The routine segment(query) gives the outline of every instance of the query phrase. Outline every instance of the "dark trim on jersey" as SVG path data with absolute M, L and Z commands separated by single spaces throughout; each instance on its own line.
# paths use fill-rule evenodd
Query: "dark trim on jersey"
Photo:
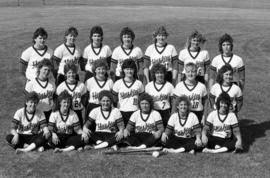
M 151 110 L 149 114 L 148 113 L 146 118 L 143 117 L 141 110 L 140 112 L 140 116 L 142 121 L 143 119 L 144 123 L 145 121 L 146 123 L 149 118 L 152 112 Z
M 243 99 L 243 94 L 242 96 L 236 97 L 237 102 L 238 101 L 242 101 Z
M 28 64 L 28 62 L 27 62 L 21 58 L 20 57 L 20 61 L 19 62 L 24 65 L 27 66 Z
M 198 50 L 195 56 L 193 56 L 189 48 L 187 49 L 190 56 L 191 57 L 195 60 L 197 58 L 201 51 L 201 48 L 198 48 Z
M 64 45 L 68 51 L 71 55 L 74 55 L 76 50 L 76 46 L 75 43 L 73 47 L 68 47 L 65 42 Z M 72 52 L 70 48 L 73 48 L 73 50 Z
M 212 61 L 208 60 L 204 62 L 205 67 L 206 66 L 211 64 L 211 62 Z
M 111 62 L 117 64 L 118 62 L 118 60 L 111 58 Z
M 181 117 L 179 113 L 180 112 L 177 112 L 178 116 L 178 120 L 180 125 L 183 127 L 186 123 L 188 119 L 189 115 L 189 114 L 188 112 L 187 117 L 184 122 L 183 124 L 181 121 Z
M 27 121 L 31 123 L 31 122 L 33 119 L 35 115 L 36 110 L 35 112 L 34 110 L 34 112 L 31 117 L 31 118 L 28 117 L 27 112 L 25 107 L 24 112 L 25 116 L 27 120 Z M 29 114 L 30 114 L 30 113 L 29 112 Z
M 138 59 L 137 58 L 137 63 L 143 62 L 143 57 L 142 57 Z
M 58 56 L 53 55 L 52 59 L 55 61 L 60 63 L 61 62 L 61 58 L 57 57 Z
M 238 68 L 238 72 L 244 71 L 245 70 L 245 66 L 241 66 L 243 67 Z
M 94 46 L 93 48 L 93 43 L 90 44 L 92 45 L 90 45 L 92 50 L 97 57 L 100 53 L 102 49 L 103 45 L 102 42 L 99 48 L 98 46 L 99 49 L 98 52 L 96 52 Z
M 151 60 L 150 56 L 144 55 L 143 58 L 145 60 L 149 60 L 150 61 Z
M 178 62 L 180 65 L 184 65 L 184 61 L 180 60 Z
M 162 54 L 165 50 L 167 46 L 167 43 L 164 44 L 166 45 L 164 45 L 162 50 L 160 51 L 159 51 L 157 46 L 155 42 L 154 47 L 155 45 L 155 50 L 160 54 Z
M 178 57 L 177 56 L 173 56 L 172 58 L 172 62 L 170 63 L 172 63 L 176 60 L 178 60 Z
M 71 89 L 68 83 L 66 82 L 68 81 L 64 81 L 69 91 L 70 90 L 72 92 L 75 90 L 78 84 L 78 81 L 76 81 L 75 86 L 74 85 L 73 89 Z
M 136 79 L 134 79 L 134 81 L 130 84 L 132 85 L 128 86 L 124 79 L 125 78 L 122 79 L 124 84 L 128 89 L 132 87 L 136 81 Z
M 210 64 L 210 68 L 209 66 L 210 70 L 211 70 L 216 72 L 217 70 L 217 68 L 211 65 Z
M 132 44 L 131 48 L 128 49 L 131 51 L 127 52 L 124 48 L 122 44 L 121 47 L 121 48 L 124 53 L 128 56 L 130 55 L 134 48 L 134 45 Z
M 66 122 L 69 116 L 70 112 L 69 110 L 65 119 L 64 118 L 60 110 L 59 109 L 59 113 L 62 121 L 65 122 Z
M 193 131 L 196 129 L 201 128 L 201 125 L 199 123 L 193 126 L 192 127 Z
M 45 51 L 42 53 L 40 53 L 38 49 L 36 49 L 33 45 L 32 47 L 37 54 L 42 57 L 45 55 L 48 49 L 49 48 L 45 45 L 43 50 Z
M 18 119 L 13 118 L 12 121 L 12 123 L 16 125 L 17 127 L 20 123 L 20 121 L 16 120 Z
M 223 54 L 221 54 L 221 58 L 225 65 L 226 64 L 230 64 L 231 61 L 233 57 L 233 53 L 231 56 L 228 62 L 225 61 L 224 58 Z
M 224 122 L 227 118 L 229 114 L 230 113 L 226 114 L 226 115 L 224 119 L 222 120 L 218 111 L 217 110 L 218 118 L 223 124 Z
M 46 80 L 46 84 L 43 86 L 40 82 L 38 78 L 35 78 L 35 79 L 40 86 L 45 89 L 48 85 L 49 81 L 49 79 Z
M 230 86 L 227 90 L 227 91 L 224 90 L 222 86 L 223 85 L 220 85 L 221 91 L 227 93 L 229 92 L 232 87 L 232 85 L 230 85 Z M 218 97 L 218 96 L 217 95 L 217 97 Z
M 155 87 L 156 91 L 160 92 L 164 87 L 166 85 L 167 81 L 163 82 L 165 83 L 159 88 L 161 89 L 158 89 L 154 81 L 153 80 L 154 89 Z
M 237 123 L 233 125 L 231 125 L 231 128 L 235 128 L 239 127 L 238 123 Z
M 118 92 L 115 92 L 114 90 L 110 91 L 113 93 L 111 94 L 118 96 Z
M 39 121 L 40 127 L 43 128 L 46 126 L 47 126 L 47 122 L 45 118 L 44 120 Z
M 205 125 L 211 127 L 214 125 L 208 121 L 206 121 Z
M 108 80 L 107 81 L 107 77 L 105 80 L 103 84 L 101 85 L 95 75 L 94 78 L 98 86 L 102 89 L 106 84 Z
M 109 116 L 110 117 L 112 109 L 109 110 L 109 113 L 107 117 L 105 116 L 103 111 L 101 107 L 100 106 L 100 110 L 102 115 L 105 120 L 108 120 Z
M 196 83 L 193 87 L 193 88 L 190 89 L 185 82 L 184 80 L 183 83 L 187 90 L 188 88 L 189 91 L 193 91 L 195 89 L 199 82 L 196 81 Z

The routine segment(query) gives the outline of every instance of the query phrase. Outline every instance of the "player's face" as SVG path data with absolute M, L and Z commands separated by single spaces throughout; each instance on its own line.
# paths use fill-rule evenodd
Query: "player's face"
M 69 34 L 66 36 L 65 35 L 66 40 L 66 44 L 69 45 L 74 45 L 76 40 L 76 35 L 75 35 L 71 33 Z
M 187 67 L 185 68 L 186 74 L 185 72 L 186 76 L 186 79 L 190 81 L 194 81 L 196 77 L 196 68 L 194 67 Z
M 197 50 L 200 46 L 200 40 L 197 38 L 192 38 L 190 42 L 190 49 L 193 50 Z
M 162 84 L 163 82 L 164 84 L 165 78 L 165 74 L 161 71 L 156 71 L 155 73 L 156 83 Z
M 38 78 L 42 80 L 43 79 L 48 79 L 49 75 L 51 70 L 49 66 L 42 66 L 40 70 Z
M 102 66 L 101 66 L 99 67 L 98 67 L 95 69 L 96 77 L 100 79 L 105 77 L 105 75 L 107 71 L 106 72 L 106 67 Z
M 142 112 L 145 113 L 149 113 L 150 111 L 150 103 L 146 100 L 142 100 L 140 103 L 140 107 Z
M 110 98 L 106 96 L 105 96 L 101 99 L 100 103 L 103 111 L 104 110 L 107 111 L 111 109 L 111 103 L 112 105 Z
M 188 109 L 188 105 L 186 101 L 181 101 L 178 106 L 178 111 L 181 113 L 187 113 Z
M 126 47 L 130 47 L 132 44 L 132 39 L 131 35 L 126 34 L 122 36 L 123 45 Z
M 75 83 L 76 81 L 76 74 L 73 70 L 69 70 L 66 74 L 67 82 L 70 83 Z
M 26 100 L 26 111 L 31 114 L 35 112 L 37 104 L 37 103 L 32 100 L 28 100 L 27 102 Z
M 226 114 L 228 110 L 228 106 L 229 107 L 224 101 L 220 101 L 220 105 L 219 112 L 221 114 Z
M 224 73 L 223 76 L 223 83 L 228 84 L 230 84 L 232 82 L 233 78 L 233 76 L 232 71 L 228 71 Z
M 97 33 L 93 33 L 92 38 L 91 36 L 93 43 L 93 44 L 98 45 L 100 45 L 102 41 L 102 36 L 101 35 Z
M 35 46 L 38 48 L 43 48 L 45 46 L 46 38 L 47 37 L 43 36 L 40 35 L 34 39 L 35 43 Z
M 126 68 L 124 69 L 125 77 L 132 78 L 133 78 L 134 74 L 134 69 L 132 68 Z
M 231 43 L 227 41 L 226 41 L 222 43 L 222 48 L 223 54 L 230 54 L 232 52 L 231 49 Z
M 69 99 L 63 99 L 60 103 L 60 109 L 61 113 L 67 113 L 69 109 L 71 104 Z
M 156 42 L 158 46 L 164 46 L 166 43 L 167 36 L 164 34 L 158 34 L 156 37 Z

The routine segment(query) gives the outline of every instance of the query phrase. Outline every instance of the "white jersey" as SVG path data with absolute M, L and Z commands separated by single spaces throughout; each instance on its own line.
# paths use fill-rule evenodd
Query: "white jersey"
M 145 59 L 150 61 L 150 65 L 149 69 L 151 69 L 153 65 L 159 63 L 165 66 L 167 71 L 172 71 L 172 65 L 175 60 L 177 60 L 177 52 L 174 46 L 170 44 L 167 44 L 163 47 L 157 47 L 156 44 L 151 44 L 146 50 L 145 55 Z
M 182 73 L 185 73 L 185 65 L 189 63 L 193 63 L 196 64 L 197 68 L 197 75 L 200 76 L 204 76 L 206 71 L 205 67 L 208 65 L 210 65 L 210 59 L 208 51 L 204 50 L 200 50 L 196 52 L 193 52 L 188 49 L 184 49 L 180 51 L 179 56 L 179 61 L 180 65 L 184 65 L 184 68 Z
M 115 72 L 116 76 L 120 77 L 121 75 L 122 69 L 122 65 L 124 61 L 128 59 L 132 59 L 136 62 L 137 66 L 139 65 L 137 64 L 143 60 L 143 55 L 142 50 L 138 47 L 133 45 L 131 49 L 124 49 L 122 45 L 115 48 L 112 54 L 112 58 L 111 62 L 117 64 L 116 70 Z
M 210 126 L 211 129 L 212 127 L 212 135 L 217 137 L 224 138 L 231 138 L 232 134 L 232 129 L 238 127 L 238 121 L 237 117 L 234 112 L 230 112 L 226 115 L 223 115 L 219 114 L 217 110 L 213 110 L 208 116 L 206 121 L 206 125 Z
M 76 113 L 72 110 L 70 110 L 67 116 L 62 115 L 59 111 L 52 112 L 49 119 L 49 126 L 54 128 L 56 129 L 56 133 L 65 134 L 73 134 L 75 131 L 76 130 L 80 128 L 80 125 L 78 117 Z
M 38 110 L 37 110 L 32 114 L 27 113 L 25 108 L 20 108 L 22 109 L 17 110 L 12 121 L 13 124 L 17 127 L 16 131 L 20 134 L 27 134 L 29 135 L 36 134 L 40 133 L 42 128 L 47 126 L 47 125 L 44 113 Z
M 138 96 L 144 92 L 144 87 L 141 81 L 137 80 L 136 80 L 132 83 L 128 83 L 123 80 L 125 79 L 119 79 L 119 80 L 115 82 L 112 92 L 113 94 L 118 96 L 118 108 L 122 111 L 128 112 L 133 111 L 135 111 L 139 109 L 138 102 Z
M 40 81 L 40 80 L 36 78 L 26 83 L 25 90 L 25 91 L 29 93 L 34 91 L 35 92 L 38 94 L 39 98 L 39 102 L 36 108 L 42 111 L 50 111 L 52 108 L 54 104 L 53 97 L 54 92 L 55 94 L 55 88 L 56 90 L 55 84 L 53 81 L 49 80 L 44 81 Z
M 74 84 L 69 84 L 65 81 L 64 81 L 57 87 L 56 91 L 56 95 L 60 96 L 59 95 L 65 90 L 69 92 L 68 93 L 72 96 L 72 109 L 75 110 L 82 110 L 84 107 L 81 101 L 83 95 L 86 94 L 87 91 L 85 85 L 81 82 L 79 81 Z
M 230 57 L 225 57 L 221 54 L 217 56 L 212 60 L 210 67 L 211 70 L 218 72 L 219 69 L 226 64 L 230 64 L 233 69 L 234 73 L 233 77 L 233 81 L 238 81 L 239 76 L 237 74 L 242 71 L 245 70 L 245 66 L 243 62 L 242 58 L 234 54 Z
M 108 78 L 104 81 L 100 81 L 95 77 L 90 77 L 86 82 L 86 86 L 87 90 L 89 93 L 89 98 L 88 102 L 90 103 L 99 104 L 99 94 L 102 90 L 106 90 L 111 91 L 113 87 L 113 83 L 114 84 L 112 80 Z
M 205 85 L 200 82 L 198 82 L 193 86 L 189 86 L 184 82 L 186 81 L 181 81 L 183 82 L 178 83 L 175 88 L 174 92 L 174 96 L 175 95 L 179 97 L 179 96 L 186 95 L 189 99 L 191 103 L 191 111 L 202 111 L 204 110 L 202 100 L 207 97 L 207 91 Z
M 169 82 L 165 82 L 163 85 L 157 84 L 153 81 L 152 81 L 146 85 L 145 88 L 145 92 L 152 96 L 154 104 L 154 109 L 159 110 L 166 110 L 171 108 L 170 99 L 173 95 L 174 88 L 172 84 Z
M 103 45 L 99 48 L 95 48 L 91 45 L 93 44 L 89 44 L 84 50 L 83 54 L 83 58 L 86 59 L 87 59 L 87 64 L 86 62 L 85 70 L 93 73 L 95 71 L 92 71 L 94 62 L 97 60 L 104 59 L 108 59 L 106 58 L 111 57 L 112 53 L 112 52 L 109 46 L 107 45 Z
M 81 51 L 77 46 L 69 47 L 65 44 L 62 44 L 56 48 L 54 52 L 54 56 L 58 58 L 57 59 L 59 63 L 58 74 L 60 74 L 64 75 L 64 67 L 66 63 L 74 63 L 78 68 L 79 61 L 81 57 Z
M 124 129 L 124 125 L 121 113 L 118 108 L 113 108 L 109 111 L 102 111 L 101 107 L 96 107 L 98 108 L 94 108 L 89 114 L 89 120 L 93 120 L 96 124 L 96 132 L 106 132 L 113 133 L 117 132 L 119 124 L 123 126 Z
M 219 95 L 223 92 L 225 92 L 230 96 L 232 104 L 231 109 L 234 110 L 236 108 L 237 102 L 238 101 L 243 99 L 242 91 L 241 91 L 240 87 L 235 84 L 233 84 L 230 86 L 223 86 L 217 83 L 215 83 L 212 87 L 210 91 L 210 97 L 215 97 L 215 103 Z M 216 108 L 215 104 L 214 107 L 215 108 Z
M 135 112 L 134 112 L 131 116 L 128 123 L 129 124 L 135 128 L 135 133 L 144 132 L 153 133 L 151 132 L 156 132 L 158 129 L 158 125 L 162 125 L 163 128 L 163 124 L 162 119 L 160 113 L 154 110 L 152 110 L 150 114 L 144 114 L 139 110 Z
M 23 64 L 27 65 L 26 72 L 26 78 L 29 80 L 35 79 L 37 76 L 37 67 L 38 63 L 42 61 L 44 59 L 51 59 L 51 58 L 53 54 L 53 50 L 45 46 L 45 48 L 41 50 L 34 48 L 34 46 L 32 46 L 28 48 L 22 53 L 20 62 Z
M 190 112 L 189 111 L 188 117 L 184 120 L 180 119 L 179 112 L 172 114 L 168 122 L 167 128 L 165 129 L 169 129 L 175 136 L 185 138 L 190 138 L 195 136 L 194 128 L 195 129 L 200 128 L 200 124 L 197 117 L 194 113 Z

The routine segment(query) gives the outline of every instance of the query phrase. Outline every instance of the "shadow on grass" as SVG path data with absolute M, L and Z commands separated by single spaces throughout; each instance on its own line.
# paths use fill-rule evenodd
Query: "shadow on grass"
M 244 147 L 244 152 L 248 152 L 252 144 L 259 138 L 266 137 L 265 131 L 270 130 L 270 121 L 260 122 L 262 123 L 256 123 L 256 122 L 252 120 L 244 119 L 245 120 L 240 120 L 240 124 Z

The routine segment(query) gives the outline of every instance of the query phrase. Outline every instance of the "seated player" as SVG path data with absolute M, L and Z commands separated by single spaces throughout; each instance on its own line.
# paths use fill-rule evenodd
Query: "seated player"
M 202 144 L 200 137 L 201 139 L 201 129 L 200 124 L 197 117 L 194 113 L 190 112 L 190 102 L 187 96 L 182 96 L 178 98 L 177 99 L 176 104 L 177 108 L 177 112 L 171 115 L 167 126 L 165 131 L 162 135 L 162 136 L 161 140 L 165 147 L 163 150 L 166 151 L 174 153 L 188 152 L 193 153 L 195 152 L 196 147 L 200 147 Z
M 62 152 L 71 151 L 75 149 L 81 148 L 84 144 L 83 139 L 85 137 L 81 128 L 77 114 L 71 109 L 72 98 L 70 94 L 66 91 L 63 91 L 63 92 L 59 94 L 54 112 L 52 112 L 49 121 L 49 130 L 51 131 L 52 135 L 49 141 L 49 145 L 55 148 L 54 152 Z
M 237 116 L 233 112 L 229 112 L 229 107 L 231 103 L 230 100 L 230 96 L 226 93 L 222 93 L 217 99 L 216 105 L 217 109 L 213 111 L 208 115 L 205 126 L 204 126 L 202 134 L 202 143 L 207 147 L 203 149 L 203 152 L 210 153 L 220 153 L 229 151 L 233 150 L 237 151 L 242 150 L 242 142 L 241 133 L 239 128 Z M 207 133 L 211 130 L 210 134 Z
M 43 145 L 46 143 L 46 139 L 48 139 L 50 135 L 44 113 L 41 111 L 36 109 L 37 105 L 39 101 L 37 93 L 33 92 L 29 92 L 26 96 L 25 106 L 21 109 L 17 110 L 12 121 L 11 134 L 8 134 L 6 137 L 7 142 L 15 149 L 16 149 L 16 153 L 24 152 L 28 152 L 38 148 L 38 151 L 42 152 L 44 149 Z
M 125 139 L 122 141 L 130 146 L 127 148 L 137 149 L 143 149 L 145 148 L 154 146 L 160 138 L 164 130 L 163 124 L 161 116 L 158 112 L 153 109 L 153 101 L 152 97 L 148 94 L 145 93 L 139 96 L 139 107 L 140 109 L 134 112 L 131 116 L 127 126 L 125 130 L 124 131 L 124 135 Z
M 110 91 L 106 90 L 104 90 L 100 92 L 99 97 L 100 104 L 101 106 L 94 109 L 90 112 L 89 116 L 84 125 L 83 130 L 85 134 L 84 135 L 86 136 L 84 140 L 88 141 L 89 140 L 95 144 L 94 148 L 97 149 L 108 147 L 112 146 L 116 144 L 123 138 L 124 132 L 124 124 L 121 113 L 118 109 L 113 107 L 112 102 L 113 104 L 113 97 Z M 89 128 L 91 128 L 92 123 L 96 123 L 96 128 L 95 132 L 91 132 Z

